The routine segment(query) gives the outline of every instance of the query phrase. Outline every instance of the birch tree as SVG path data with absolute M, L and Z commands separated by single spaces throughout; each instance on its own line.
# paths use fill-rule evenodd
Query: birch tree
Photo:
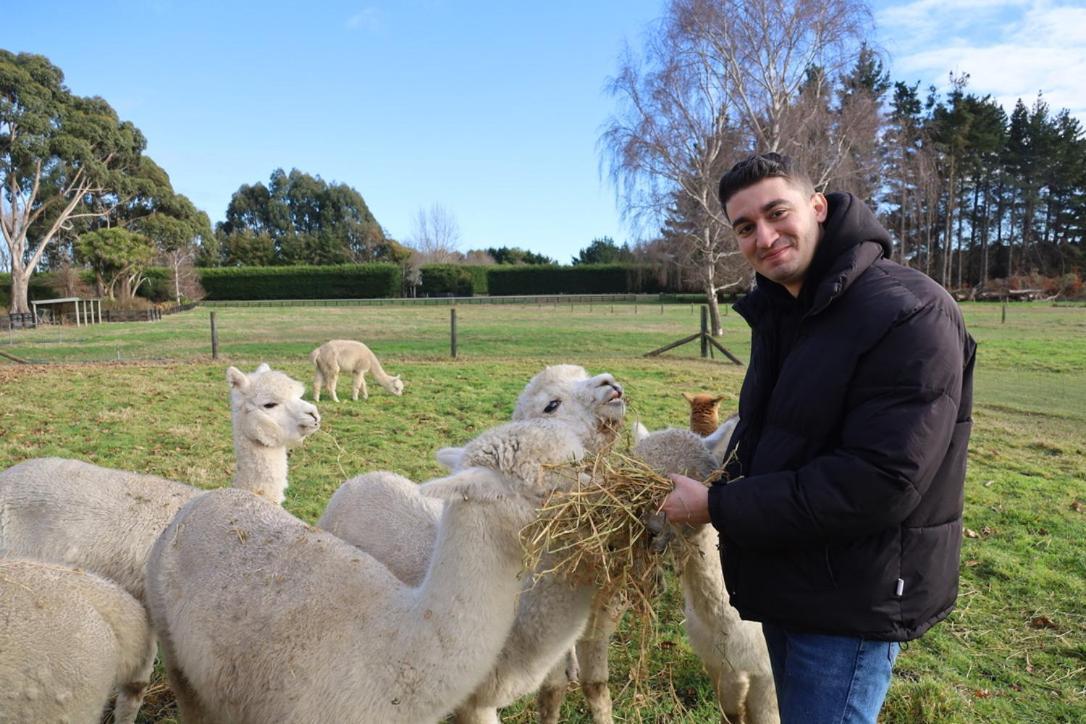
M 799 0 L 790 4 L 777 0 L 671 0 L 662 20 L 649 32 L 641 55 L 627 49 L 608 88 L 619 107 L 605 125 L 600 141 L 611 180 L 615 183 L 624 217 L 637 225 L 664 221 L 670 209 L 681 213 L 680 223 L 669 224 L 669 232 L 685 239 L 689 262 L 700 276 L 715 334 L 721 330 L 716 298 L 718 291 L 743 283 L 734 240 L 715 193 L 719 179 L 731 164 L 754 151 L 790 151 L 786 143 L 793 133 L 798 144 L 825 134 L 810 127 L 810 99 L 801 99 L 800 90 L 814 67 L 826 78 L 837 78 L 856 62 L 869 21 L 867 6 L 855 0 Z M 847 134 L 837 134 L 826 155 L 844 159 L 850 152 Z M 818 179 L 828 164 L 824 158 L 809 171 Z M 837 129 L 846 129 L 837 117 Z

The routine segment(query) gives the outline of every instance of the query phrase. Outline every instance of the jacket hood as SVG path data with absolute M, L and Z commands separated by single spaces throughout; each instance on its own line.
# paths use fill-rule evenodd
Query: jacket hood
M 822 225 L 823 233 L 808 271 L 805 288 L 813 290 L 827 275 L 837 260 L 854 247 L 865 241 L 875 242 L 882 247 L 882 256 L 890 258 L 893 249 L 889 234 L 881 225 L 870 208 L 856 197 L 848 193 L 831 193 L 826 195 L 828 206 L 827 220 Z

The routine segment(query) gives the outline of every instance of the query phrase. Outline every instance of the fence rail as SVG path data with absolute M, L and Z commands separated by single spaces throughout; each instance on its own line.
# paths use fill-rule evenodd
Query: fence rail
M 197 306 L 194 302 L 188 304 L 160 307 L 152 307 L 142 310 L 106 310 L 101 312 L 100 319 L 101 323 L 112 322 L 155 321 L 161 320 L 162 316 L 192 309 Z M 0 330 L 25 329 L 34 328 L 43 324 L 76 324 L 77 319 L 74 313 L 57 314 L 52 313 L 37 320 L 32 313 L 10 313 L 6 315 L 0 315 Z
M 662 294 L 570 294 L 548 295 L 498 296 L 438 296 L 411 298 L 333 299 L 238 300 L 201 301 L 201 306 L 212 308 L 237 307 L 270 307 L 299 306 L 303 307 L 376 306 L 396 305 L 405 306 L 441 306 L 517 304 L 526 305 L 549 305 L 607 303 L 660 303 L 669 300 Z

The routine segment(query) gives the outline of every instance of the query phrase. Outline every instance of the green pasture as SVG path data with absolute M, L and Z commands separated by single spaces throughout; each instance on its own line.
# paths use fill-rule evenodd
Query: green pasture
M 401 374 L 407 385 L 403 398 L 393 397 L 371 381 L 369 401 L 351 402 L 341 379 L 341 403 L 320 402 L 323 429 L 292 454 L 286 508 L 312 522 L 340 481 L 360 472 L 387 468 L 420 480 L 441 473 L 432 453 L 509 417 L 515 396 L 528 378 L 546 364 L 568 362 L 615 374 L 627 389 L 632 413 L 652 428 L 687 424 L 683 391 L 718 391 L 735 401 L 744 369 L 720 360 L 700 360 L 696 343 L 649 360 L 641 354 L 698 330 L 698 311 L 686 305 L 592 305 L 459 307 L 459 359 L 449 359 L 449 307 L 317 307 L 216 309 L 221 359 L 211 360 L 208 309 L 198 309 L 153 322 L 0 332 L 0 351 L 33 362 L 29 367 L 0 360 L 0 467 L 36 456 L 58 455 L 158 474 L 204 487 L 228 485 L 234 467 L 224 370 L 230 363 L 247 370 L 264 360 L 311 385 L 311 368 L 306 356 L 317 343 L 339 336 L 369 343 L 391 373 Z M 948 619 L 902 652 L 884 713 L 884 722 L 1083 722 L 1086 714 L 1086 309 L 1032 304 L 1011 304 L 1003 323 L 999 305 L 965 305 L 969 325 L 980 346 L 966 506 L 959 607 Z M 612 644 L 612 684 L 618 720 L 718 722 L 710 688 L 681 631 L 681 594 L 672 579 L 657 605 L 657 631 L 640 687 L 630 684 L 636 661 L 637 622 L 625 622 L 624 636 Z M 745 324 L 733 312 L 725 317 L 724 345 L 743 360 L 749 353 Z M 168 691 L 159 683 L 140 721 L 176 721 Z M 589 722 L 583 699 L 575 691 L 567 702 L 567 721 Z M 503 712 L 506 721 L 532 722 L 534 704 L 527 700 Z

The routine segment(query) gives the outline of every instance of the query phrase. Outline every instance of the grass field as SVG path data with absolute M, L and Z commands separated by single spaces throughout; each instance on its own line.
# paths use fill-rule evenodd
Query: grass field
M 698 330 L 698 313 L 687 306 L 598 305 L 474 307 L 459 308 L 459 359 L 449 359 L 449 308 L 388 307 L 216 309 L 221 359 L 210 360 L 208 311 L 199 309 L 154 322 L 29 330 L 0 335 L 0 351 L 36 363 L 28 366 L 0 363 L 0 468 L 30 457 L 58 455 L 163 475 L 208 488 L 227 484 L 233 471 L 224 367 L 231 363 L 248 370 L 265 360 L 309 384 L 312 372 L 306 356 L 315 345 L 332 337 L 362 338 L 407 385 L 403 398 L 394 398 L 373 384 L 368 402 L 321 402 L 322 430 L 291 455 L 291 483 L 285 507 L 312 522 L 341 480 L 363 471 L 388 468 L 418 480 L 441 473 L 431 453 L 509 417 L 517 391 L 546 363 L 570 362 L 613 373 L 625 384 L 633 413 L 651 428 L 687 423 L 682 391 L 718 391 L 734 401 L 744 369 L 724 362 L 698 359 L 694 343 L 649 361 L 641 354 Z M 1086 714 L 1086 308 L 1012 304 L 1002 324 L 999 305 L 965 305 L 966 318 L 980 345 L 966 505 L 961 587 L 958 609 L 949 619 L 903 650 L 884 712 L 884 722 L 1082 722 Z M 617 716 L 621 720 L 716 722 L 709 684 L 682 636 L 680 596 L 672 580 L 657 606 L 658 630 L 643 691 L 629 685 L 637 626 L 628 626 L 610 653 Z M 723 344 L 743 360 L 749 353 L 745 324 L 734 313 L 726 317 Z M 159 685 L 140 721 L 169 722 L 177 718 L 167 691 Z M 588 721 L 582 698 L 575 692 L 567 702 L 567 721 Z M 503 712 L 506 721 L 532 721 L 532 702 L 525 701 Z

